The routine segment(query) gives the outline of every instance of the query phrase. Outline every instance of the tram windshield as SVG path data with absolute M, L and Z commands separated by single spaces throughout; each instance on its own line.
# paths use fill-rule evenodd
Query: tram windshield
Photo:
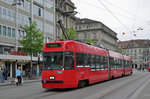
M 74 67 L 74 60 L 72 55 L 66 55 L 68 54 L 65 54 L 69 52 L 64 52 L 60 51 L 62 52 L 45 52 L 44 55 L 44 69 L 56 70 L 60 70 L 64 68 L 65 69 L 73 69 Z M 64 63 L 63 61 L 63 57 L 65 56 Z

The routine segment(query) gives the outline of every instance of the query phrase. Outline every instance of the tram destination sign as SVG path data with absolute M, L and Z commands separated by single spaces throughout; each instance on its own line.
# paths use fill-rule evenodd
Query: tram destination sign
M 56 48 L 61 47 L 61 43 L 55 43 L 53 44 L 47 44 L 46 47 L 49 48 Z

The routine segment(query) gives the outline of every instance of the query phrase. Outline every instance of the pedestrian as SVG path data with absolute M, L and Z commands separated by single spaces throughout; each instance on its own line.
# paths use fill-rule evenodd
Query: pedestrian
M 25 72 L 26 78 L 30 77 L 29 76 L 29 69 L 27 68 L 26 67 Z
M 143 67 L 145 66 L 142 66 L 142 70 L 143 72 L 145 68 Z
M 22 76 L 21 67 L 19 66 L 16 72 L 16 79 L 18 79 L 18 81 L 16 85 L 19 86 L 17 85 L 21 85 L 22 80 L 21 82 L 22 78 Z
M 7 76 L 8 72 L 6 66 L 4 69 L 4 78 L 7 83 Z
M 4 68 L 5 67 L 1 66 L 1 82 L 4 83 Z
M 141 71 L 142 66 L 140 65 L 141 66 L 136 69 L 139 71 Z

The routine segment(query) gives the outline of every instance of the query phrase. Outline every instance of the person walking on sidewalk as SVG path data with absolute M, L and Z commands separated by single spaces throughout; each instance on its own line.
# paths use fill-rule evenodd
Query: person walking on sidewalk
M 6 66 L 4 69 L 4 78 L 7 83 L 7 76 L 8 72 Z
M 16 79 L 18 79 L 17 86 L 20 85 L 21 85 L 21 84 L 22 80 L 21 82 L 22 77 L 20 76 L 22 76 L 21 67 L 19 66 L 16 72 Z
M 4 83 L 4 68 L 5 67 L 1 66 L 1 82 Z

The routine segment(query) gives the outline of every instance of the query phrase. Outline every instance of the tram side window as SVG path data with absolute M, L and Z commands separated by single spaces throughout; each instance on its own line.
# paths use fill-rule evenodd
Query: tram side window
M 96 69 L 96 70 L 100 70 L 100 58 L 101 57 L 97 56 L 95 57 Z
M 121 67 L 123 70 L 123 60 L 121 60 Z
M 108 57 L 105 57 L 104 65 L 105 63 L 104 67 L 105 65 L 105 70 L 108 70 Z
M 107 58 L 105 56 L 101 56 L 100 60 L 101 58 L 101 70 L 107 70 L 108 69 L 107 62 Z
M 123 60 L 123 64 L 124 68 L 126 68 L 126 64 L 125 60 Z
M 122 63 L 120 62 L 122 62 L 120 58 L 119 61 L 119 68 L 122 69 Z
M 116 69 L 119 69 L 119 60 L 120 59 L 116 58 Z
M 80 53 L 76 52 L 76 66 L 79 67 L 83 67 L 84 65 L 83 59 L 84 61 L 83 53 Z
M 72 56 L 66 56 L 65 59 L 64 69 L 74 69 L 74 60 Z
M 94 71 L 95 71 L 95 55 L 91 55 L 91 61 L 90 59 L 91 65 L 91 70 Z
M 113 69 L 114 62 L 114 58 L 110 58 L 110 68 Z
M 130 68 L 131 66 L 130 62 L 131 63 L 132 62 L 128 61 L 128 66 L 126 67 Z
M 117 69 L 120 69 L 120 59 L 117 59 Z
M 125 67 L 125 68 L 129 68 L 127 66 L 127 61 L 125 59 L 125 65 L 124 63 Z
M 117 69 L 117 58 L 114 58 L 114 64 L 113 69 Z
M 121 70 L 122 68 L 122 61 L 123 60 L 119 59 L 119 64 L 120 62 L 119 67 Z
M 125 68 L 127 68 L 127 64 L 126 60 L 124 60 L 124 64 Z
M 84 66 L 86 67 L 90 67 L 90 55 L 85 53 L 84 55 L 83 53 L 84 57 Z
M 131 61 L 129 61 L 129 68 L 133 67 L 131 65 Z
M 126 68 L 128 68 L 129 64 L 128 65 L 128 61 L 126 61 Z

